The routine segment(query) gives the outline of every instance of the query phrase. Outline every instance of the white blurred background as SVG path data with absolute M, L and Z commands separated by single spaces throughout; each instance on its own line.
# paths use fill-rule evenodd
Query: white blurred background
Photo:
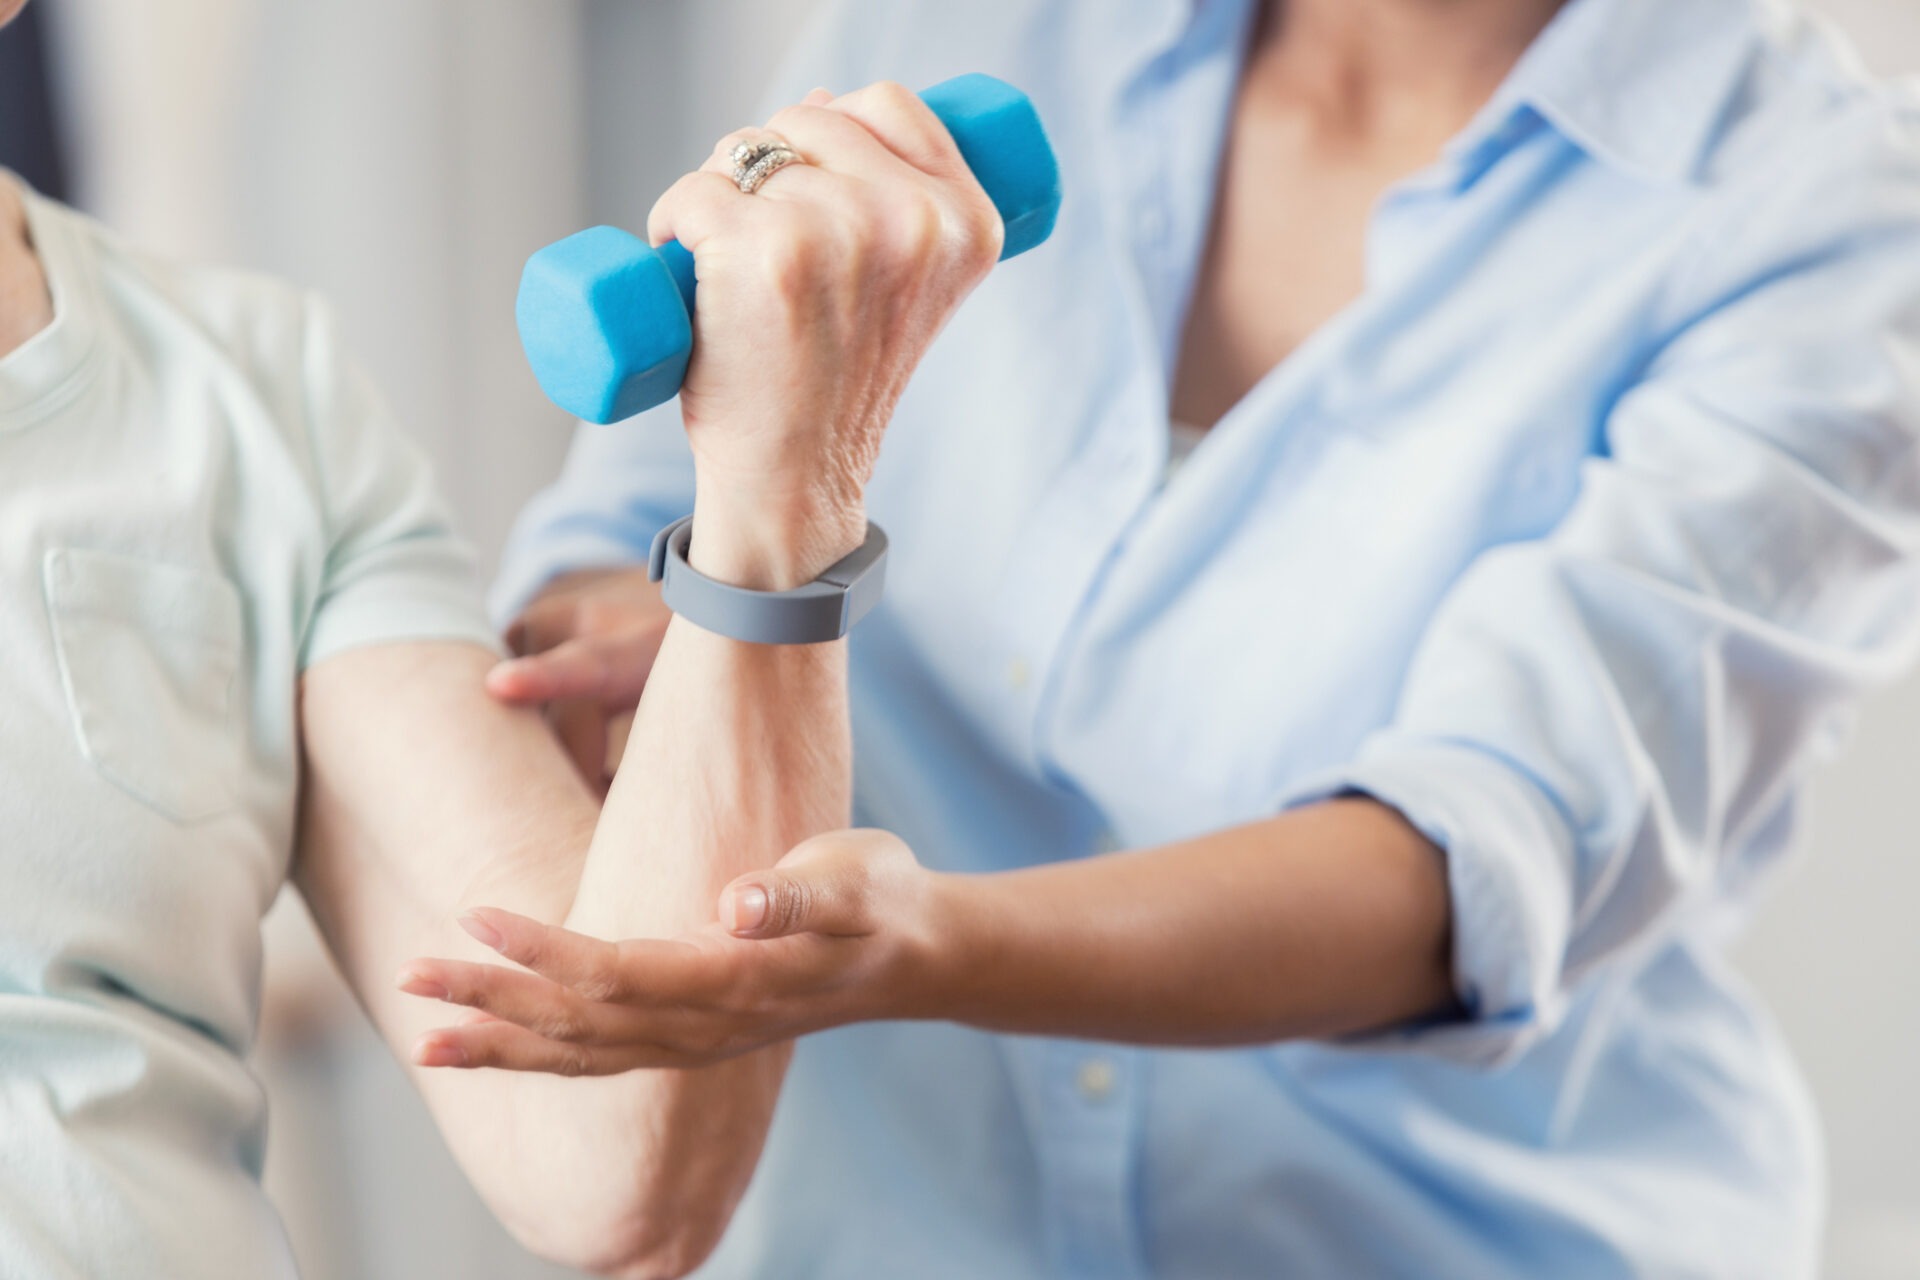
M 434 453 L 467 529 L 490 564 L 520 503 L 558 466 L 570 425 L 539 395 L 519 355 L 511 308 L 520 262 L 538 246 L 594 221 L 639 226 L 654 195 L 728 129 L 748 122 L 768 66 L 814 0 L 34 0 L 49 38 L 74 201 L 132 237 L 178 257 L 241 263 L 307 282 L 333 297 L 356 346 L 415 435 Z M 1800 860 L 1775 888 L 1740 956 L 1784 1024 L 1821 1101 L 1832 1151 L 1832 1280 L 1920 1277 L 1920 851 L 1920 678 L 1869 708 L 1852 749 L 1814 785 Z M 445 1276 L 497 1280 L 563 1275 L 524 1257 L 487 1218 L 452 1166 L 396 1068 L 358 1020 L 298 915 L 283 903 L 271 924 L 269 1024 L 257 1059 L 275 1101 L 268 1176 L 310 1280 L 378 1280 Z M 1920 0 L 1820 0 L 1883 73 L 1920 72 Z

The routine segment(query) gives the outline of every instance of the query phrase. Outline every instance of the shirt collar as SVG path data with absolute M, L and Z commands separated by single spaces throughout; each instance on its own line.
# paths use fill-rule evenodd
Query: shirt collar
M 1484 154 L 1516 134 L 1510 127 L 1526 107 L 1595 159 L 1658 181 L 1683 182 L 1693 180 L 1718 130 L 1726 107 L 1760 42 L 1759 0 L 1570 0 L 1524 54 L 1485 109 L 1448 150 L 1458 159 Z

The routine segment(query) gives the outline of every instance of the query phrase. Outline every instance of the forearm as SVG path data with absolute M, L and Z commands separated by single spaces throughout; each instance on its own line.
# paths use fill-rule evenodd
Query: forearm
M 613 795 L 601 812 L 535 716 L 495 705 L 479 689 L 492 658 L 480 648 L 431 644 L 372 647 L 330 660 L 303 681 L 302 714 L 307 757 L 298 881 L 339 962 L 393 1049 L 405 1059 L 461 1164 L 491 1206 L 528 1246 L 578 1266 L 673 1271 L 717 1234 L 755 1161 L 785 1062 L 784 1049 L 702 1073 L 634 1072 L 601 1081 L 430 1068 L 413 1057 L 422 1035 L 449 1022 L 448 1007 L 395 986 L 422 955 L 496 959 L 455 924 L 460 911 L 490 905 L 552 923 L 569 919 L 606 937 L 678 933 L 710 923 L 727 867 L 773 859 L 801 835 L 845 822 L 847 775 L 843 660 L 837 649 L 752 651 L 675 624 Z
M 1389 809 L 1366 799 L 1323 804 L 1175 845 L 990 875 L 940 878 L 933 897 L 938 947 L 909 985 L 904 1016 L 949 1019 L 1000 1031 L 1076 1036 L 1149 1044 L 1220 1045 L 1351 1034 L 1447 1010 L 1451 1003 L 1449 901 L 1443 855 Z
M 676 618 L 665 633 L 566 922 L 573 931 L 604 938 L 672 937 L 714 925 L 721 888 L 743 872 L 770 866 L 800 840 L 846 824 L 852 801 L 845 642 L 803 647 L 736 643 Z M 699 1255 L 716 1240 L 752 1173 L 773 1113 L 792 1046 L 782 1043 L 703 1070 L 629 1073 L 614 1083 L 628 1092 L 626 1124 L 647 1140 L 638 1156 L 636 1204 L 658 1219 L 669 1249 Z M 801 525 L 743 516 L 705 503 L 696 508 L 694 564 L 710 576 L 754 587 L 780 589 L 811 578 L 861 538 L 865 520 L 855 512 L 832 518 L 808 516 Z

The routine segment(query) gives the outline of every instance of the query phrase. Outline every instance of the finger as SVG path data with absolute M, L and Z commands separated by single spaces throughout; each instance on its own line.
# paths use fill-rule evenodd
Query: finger
M 541 652 L 568 638 L 573 610 L 571 602 L 540 600 L 531 605 L 510 623 L 503 637 L 510 652 L 518 656 Z
M 462 915 L 458 922 L 471 935 L 506 958 L 553 981 L 565 984 L 589 1001 L 643 1005 L 704 1000 L 725 989 L 734 972 L 724 950 L 705 950 L 678 940 L 628 940 L 617 943 L 591 937 L 497 908 L 481 907 Z
M 656 201 L 647 218 L 648 241 L 656 246 L 675 239 L 696 256 L 700 245 L 713 236 L 735 228 L 762 210 L 750 202 L 728 175 L 716 169 L 704 167 L 681 177 Z
M 516 656 L 524 656 L 534 647 L 530 642 L 531 625 L 525 613 L 511 622 L 503 634 L 502 638 L 510 653 Z
M 983 269 L 997 261 L 1004 245 L 1005 227 L 997 209 L 968 164 L 948 128 L 920 97 L 899 83 L 888 80 L 837 98 L 826 110 L 850 116 L 910 168 L 931 179 L 935 200 L 948 212 L 942 223 L 958 233 L 977 254 L 977 264 Z
M 864 852 L 863 833 L 851 832 L 812 838 L 798 847 L 777 867 L 739 877 L 721 893 L 720 920 L 734 936 L 768 939 L 809 932 L 833 936 L 858 936 L 873 932 L 872 909 L 875 885 Z
M 883 81 L 833 99 L 825 108 L 852 118 L 900 160 L 920 171 L 943 179 L 971 174 L 955 142 L 942 121 L 920 97 L 898 82 Z
M 622 708 L 636 705 L 657 655 L 665 632 L 661 627 L 628 628 L 619 633 L 575 637 L 543 651 L 502 661 L 489 670 L 485 681 L 490 692 L 502 700 L 518 704 L 538 703 L 567 698 L 591 699 Z
M 407 993 L 476 1010 L 489 1020 L 502 1020 L 525 1028 L 553 1041 L 595 1044 L 626 1043 L 645 1038 L 636 1018 L 620 1005 L 593 1004 L 571 988 L 531 973 L 500 966 L 434 959 L 412 960 L 400 973 L 398 987 Z
M 816 87 L 803 97 L 802 102 L 807 105 L 825 106 L 831 103 L 835 96 L 831 91 L 823 87 Z
M 479 907 L 462 914 L 457 921 L 470 936 L 506 958 L 546 978 L 586 994 L 585 988 L 593 988 L 592 999 L 617 1000 L 621 994 L 620 953 L 616 943 L 581 934 L 497 908 Z
M 803 103 L 782 109 L 769 119 L 767 129 L 786 139 L 809 165 L 833 173 L 873 182 L 897 184 L 902 178 L 916 176 L 915 171 L 861 122 L 849 114 L 821 106 Z M 783 185 L 792 196 L 798 184 L 770 181 L 762 192 L 775 192 Z
M 605 1076 L 645 1066 L 687 1065 L 668 1052 L 643 1046 L 598 1046 L 550 1040 L 518 1025 L 497 1022 L 437 1029 L 423 1034 L 415 1043 L 412 1059 L 418 1066 L 467 1069 L 490 1068 L 571 1076 Z

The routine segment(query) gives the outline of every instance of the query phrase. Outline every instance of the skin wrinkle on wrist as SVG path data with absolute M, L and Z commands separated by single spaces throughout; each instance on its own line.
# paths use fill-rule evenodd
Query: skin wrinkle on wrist
M 721 498 L 711 486 L 697 487 L 688 563 L 697 571 L 717 581 L 752 590 L 776 591 L 791 589 L 816 579 L 823 571 L 858 548 L 867 534 L 864 504 L 802 500 L 791 505 Z

